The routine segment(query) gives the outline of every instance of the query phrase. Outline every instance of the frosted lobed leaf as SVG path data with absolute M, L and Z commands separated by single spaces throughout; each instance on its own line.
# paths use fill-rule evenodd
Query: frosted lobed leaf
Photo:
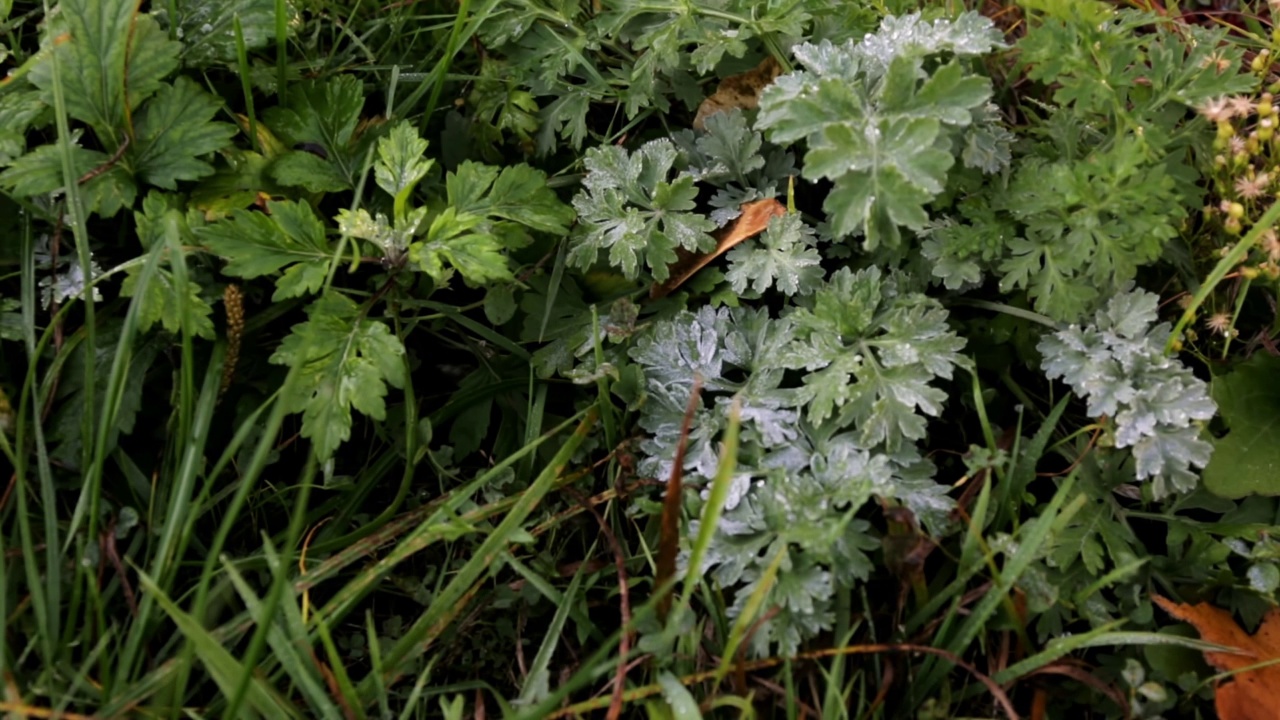
M 1200 437 L 1199 423 L 1213 418 L 1217 408 L 1207 391 L 1207 385 L 1180 362 L 1164 354 L 1164 340 L 1170 331 L 1167 324 L 1155 325 L 1158 296 L 1138 289 L 1119 293 L 1094 315 L 1094 323 L 1088 327 L 1071 326 L 1042 339 L 1037 347 L 1044 356 L 1043 368 L 1049 379 L 1061 378 L 1086 399 L 1089 413 L 1095 417 L 1110 416 L 1115 422 L 1115 447 L 1132 448 L 1137 479 L 1153 479 L 1152 491 L 1157 498 L 1195 488 L 1196 478 L 1190 467 L 1206 467 L 1213 447 Z
M 1000 131 L 997 117 L 986 110 L 991 93 L 990 79 L 969 72 L 955 57 L 986 52 L 1000 45 L 1000 37 L 988 20 L 973 12 L 956 21 L 921 22 L 919 15 L 885 19 L 879 31 L 859 43 L 802 45 L 793 50 L 804 70 L 780 77 L 761 94 L 758 126 L 768 131 L 770 140 L 783 144 L 805 140 L 808 147 L 801 172 L 808 180 L 828 179 L 835 183 L 824 204 L 834 236 L 864 235 L 868 251 L 882 244 L 895 251 L 901 245 L 901 228 L 923 231 L 930 220 L 926 207 L 945 187 L 958 152 L 969 165 L 995 170 L 1008 161 L 1008 134 Z
M 930 22 L 922 20 L 919 12 L 899 17 L 887 16 L 877 32 L 868 35 L 854 47 L 852 54 L 862 59 L 865 67 L 885 69 L 898 56 L 920 57 L 946 52 L 962 57 L 971 57 L 985 54 L 1005 46 L 1000 32 L 988 18 L 976 12 L 969 11 L 961 14 L 955 21 L 943 18 Z
M 609 264 L 621 270 L 628 279 L 636 279 L 644 266 L 656 281 L 664 281 L 669 275 L 668 267 L 677 260 L 676 249 L 705 252 L 714 247 L 714 240 L 708 233 L 716 227 L 711 220 L 694 212 L 697 192 L 692 176 L 682 175 L 667 181 L 678 153 L 672 141 L 663 139 L 647 143 L 633 154 L 615 145 L 589 149 L 584 161 L 588 172 L 583 181 L 583 190 L 574 197 L 573 204 L 579 215 L 580 231 L 573 239 L 568 257 L 570 265 L 587 270 L 596 262 L 601 251 L 607 251 Z
M 797 212 L 771 218 L 765 232 L 756 240 L 751 240 L 735 247 L 726 255 L 729 266 L 726 276 L 735 293 L 744 294 L 750 288 L 756 293 L 763 293 L 773 286 L 787 296 L 811 294 L 822 281 L 821 257 L 816 248 L 816 237 L 814 231 L 804 224 Z
M 937 377 L 950 378 L 954 366 L 964 363 L 959 353 L 965 342 L 946 325 L 947 314 L 936 301 L 917 294 L 897 295 L 892 283 L 884 282 L 877 267 L 854 273 L 846 268 L 833 275 L 828 285 L 817 292 L 811 305 L 795 312 L 791 317 L 797 324 L 796 340 L 788 347 L 783 360 L 788 367 L 808 370 L 801 395 L 807 405 L 807 419 L 816 424 L 834 416 L 841 427 L 854 427 L 861 433 L 861 441 L 867 448 L 883 443 L 892 451 L 905 440 L 916 440 L 924 436 L 925 415 L 939 415 L 946 393 L 928 384 Z
M 794 652 L 800 643 L 831 627 L 836 588 L 849 588 L 867 577 L 874 565 L 867 554 L 880 546 L 866 521 L 850 518 L 875 495 L 900 500 L 932 528 L 941 523 L 952 506 L 946 487 L 932 481 L 933 468 L 902 435 L 899 424 L 924 421 L 914 410 L 940 411 L 941 392 L 927 386 L 937 376 L 949 376 L 959 359 L 941 307 L 922 296 L 901 293 L 895 281 L 883 279 L 877 269 L 855 274 L 844 270 L 810 300 L 808 309 L 774 320 L 765 309 L 727 308 L 684 311 L 653 323 L 638 336 L 629 354 L 645 375 L 645 397 L 640 406 L 640 426 L 650 435 L 641 444 L 640 472 L 661 479 L 668 478 L 696 372 L 704 381 L 691 426 L 683 471 L 688 486 L 705 490 L 719 465 L 719 443 L 731 404 L 740 403 L 741 432 L 737 469 L 726 506 L 700 569 L 733 594 L 730 615 L 740 614 L 778 553 L 785 553 L 775 585 L 767 590 L 765 603 L 775 611 L 754 630 L 750 650 L 757 655 Z M 821 425 L 801 416 L 810 389 L 785 372 L 796 355 L 831 367 L 858 357 L 852 345 L 864 347 L 884 377 L 859 384 L 864 394 L 897 393 L 898 405 L 882 413 L 891 420 L 879 431 L 854 421 L 852 430 L 831 419 Z M 838 382 L 822 385 L 839 393 Z M 699 532 L 694 520 L 689 538 Z

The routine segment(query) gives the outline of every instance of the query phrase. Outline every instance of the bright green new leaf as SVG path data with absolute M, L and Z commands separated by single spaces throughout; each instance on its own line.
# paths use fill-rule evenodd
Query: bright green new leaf
M 472 215 L 458 214 L 451 206 L 433 220 L 425 241 L 413 242 L 409 249 L 409 258 L 438 283 L 446 282 L 450 275 L 446 262 L 460 273 L 467 282 L 477 285 L 512 278 L 507 258 L 503 253 L 504 246 L 497 236 L 484 231 L 484 219 Z
M 270 359 L 272 363 L 296 368 L 300 374 L 297 388 L 291 396 L 284 399 L 291 412 L 302 412 L 302 436 L 312 439 L 317 457 L 325 461 L 350 437 L 353 408 L 375 420 L 385 420 L 385 398 L 388 384 L 398 388 L 405 384 L 403 343 L 382 323 L 367 318 L 356 303 L 337 292 L 327 292 L 307 308 L 308 321 L 297 325 Z
M 523 164 L 507 166 L 501 169 L 472 162 L 464 162 L 445 179 L 449 203 L 461 213 L 498 218 L 521 224 L 537 231 L 560 235 L 566 234 L 574 216 L 573 209 L 560 201 L 548 186 L 545 173 Z
M 252 278 L 277 272 L 289 265 L 283 276 L 277 279 L 273 301 L 317 292 L 323 284 L 328 272 L 332 251 L 326 238 L 323 224 L 307 204 L 293 201 L 274 201 L 267 204 L 267 214 L 235 209 L 230 218 L 199 228 L 197 235 L 211 251 L 229 261 L 223 272 L 239 277 Z
M 377 142 L 378 161 L 375 165 L 375 178 L 378 185 L 394 198 L 394 216 L 398 225 L 404 222 L 409 197 L 414 187 L 430 171 L 433 161 L 424 157 L 429 143 L 420 138 L 417 131 L 410 123 L 403 121 L 392 128 L 389 134 Z
M 135 138 L 129 153 L 135 174 L 153 185 L 168 189 L 176 189 L 176 181 L 197 179 L 213 173 L 213 166 L 200 158 L 225 147 L 237 130 L 231 124 L 211 121 L 221 106 L 218 99 L 206 92 L 190 79 L 180 77 L 171 85 L 162 87 L 135 118 Z
M 169 40 L 152 17 L 138 12 L 136 0 L 64 0 L 59 5 L 57 30 L 69 32 L 70 40 L 57 45 L 56 55 L 60 65 L 60 78 L 69 115 L 90 125 L 105 144 L 118 145 L 126 130 L 127 114 L 159 89 L 161 80 L 177 68 L 180 45 Z M 42 90 L 45 103 L 53 106 L 53 54 L 30 71 L 29 79 Z
M 340 210 L 337 220 L 340 232 L 348 236 L 368 240 L 377 245 L 383 256 L 395 262 L 399 262 L 405 254 L 427 214 L 427 208 L 417 208 L 409 212 L 406 217 L 394 225 L 381 212 L 374 216 L 362 208 L 352 212 L 347 209 Z
M 1280 495 L 1280 388 L 1274 380 L 1280 371 L 1280 360 L 1264 352 L 1258 352 L 1229 374 L 1212 381 L 1211 394 L 1230 430 L 1226 436 L 1213 440 L 1214 450 L 1213 455 L 1202 476 L 1205 486 L 1217 495 L 1230 498 L 1240 498 L 1252 495 Z

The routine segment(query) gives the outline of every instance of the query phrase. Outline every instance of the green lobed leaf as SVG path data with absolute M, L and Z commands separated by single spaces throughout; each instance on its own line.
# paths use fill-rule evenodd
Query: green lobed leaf
M 189 79 L 180 77 L 171 85 L 163 85 L 135 118 L 135 139 L 128 153 L 136 176 L 154 185 L 167 189 L 176 189 L 176 181 L 197 179 L 214 173 L 213 166 L 201 158 L 226 147 L 237 130 L 232 124 L 211 121 L 221 107 L 220 101 Z
M 27 197 L 60 191 L 64 187 L 61 150 L 56 143 L 39 147 L 15 160 L 0 176 L 0 184 L 15 195 Z M 132 206 L 137 194 L 137 188 L 127 171 L 117 164 L 80 186 L 81 197 L 87 212 L 111 217 L 124 208 Z M 72 145 L 71 152 L 73 169 L 78 178 L 105 165 L 110 158 L 104 153 Z
M 200 67 L 221 63 L 231 64 L 236 61 L 236 42 L 233 19 L 239 17 L 246 50 L 250 53 L 261 50 L 275 39 L 275 0 L 176 0 L 172 5 L 177 11 L 178 36 L 183 42 L 182 61 L 187 67 Z M 157 16 L 167 19 L 166 3 L 158 3 Z M 293 3 L 287 3 L 291 21 L 297 12 Z
M 306 151 L 288 150 L 273 161 L 268 171 L 273 182 L 290 187 L 300 187 L 309 192 L 317 193 L 342 191 L 350 188 L 350 182 L 332 162 Z
M 180 45 L 169 40 L 152 17 L 138 12 L 138 4 L 132 0 L 64 0 L 59 5 L 58 23 L 70 36 L 69 41 L 57 42 L 55 53 L 60 64 L 60 76 L 69 115 L 90 125 L 104 143 L 121 141 L 127 128 L 127 115 L 160 88 L 161 80 L 177 68 Z M 32 69 L 29 79 L 43 91 L 42 98 L 46 104 L 53 105 L 53 54 Z
M 197 236 L 212 252 L 228 261 L 223 272 L 239 277 L 252 278 L 275 273 L 288 266 L 283 276 L 277 279 L 273 300 L 298 297 L 318 291 L 326 279 L 333 252 L 326 238 L 323 224 L 306 203 L 290 201 L 272 201 L 267 203 L 267 214 L 235 209 L 228 218 L 197 229 Z
M 1230 431 L 1225 436 L 1212 440 L 1214 450 L 1212 458 L 1204 470 L 1203 480 L 1206 487 L 1217 495 L 1230 498 L 1240 498 L 1252 495 L 1280 495 L 1280 390 L 1275 381 L 1280 369 L 1280 360 L 1264 352 L 1257 352 L 1232 372 L 1213 381 L 1210 393 Z
M 511 165 L 500 169 L 468 161 L 463 163 L 445 179 L 448 201 L 459 213 L 498 218 L 518 223 L 538 231 L 558 235 L 565 235 L 574 217 L 573 209 L 563 203 L 548 186 L 545 173 L 524 164 Z
M 327 292 L 306 308 L 308 320 L 295 326 L 269 361 L 295 368 L 300 374 L 296 391 L 284 401 L 291 412 L 302 412 L 302 436 L 312 439 L 317 457 L 324 461 L 331 457 L 336 449 L 350 438 L 353 408 L 375 420 L 385 420 L 387 384 L 399 388 L 404 386 L 404 345 L 385 324 L 367 318 L 356 303 L 337 292 Z
M 321 157 L 295 149 L 276 162 L 282 166 L 273 172 L 275 179 L 284 184 L 305 186 L 307 175 L 327 165 L 329 169 L 320 180 L 312 181 L 329 186 L 339 181 L 344 189 L 353 185 L 363 159 L 363 146 L 373 138 L 369 132 L 357 133 L 364 102 L 363 84 L 354 75 L 344 74 L 324 80 L 308 80 L 290 84 L 285 104 L 267 109 L 262 115 L 263 122 L 291 148 L 300 144 L 313 145 L 326 156 Z
M 424 157 L 428 143 L 420 138 L 416 129 L 410 123 L 402 121 L 394 126 L 386 137 L 379 140 L 377 147 L 378 159 L 374 166 L 376 183 L 394 199 L 396 223 L 404 222 L 408 199 L 414 187 L 427 173 L 434 162 Z

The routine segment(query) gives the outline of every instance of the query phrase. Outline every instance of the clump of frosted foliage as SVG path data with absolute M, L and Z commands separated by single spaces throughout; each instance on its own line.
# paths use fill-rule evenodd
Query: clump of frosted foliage
M 1132 448 L 1138 480 L 1151 479 L 1153 495 L 1158 498 L 1195 488 L 1197 476 L 1190 467 L 1205 467 L 1213 447 L 1200 437 L 1200 423 L 1213 418 L 1217 407 L 1208 394 L 1207 385 L 1179 361 L 1164 354 L 1164 345 L 1170 331 L 1169 323 L 1156 324 L 1158 296 L 1140 289 L 1121 293 L 1096 313 L 1092 326 L 1072 325 L 1043 339 L 1037 347 L 1044 356 L 1043 370 L 1050 379 L 1062 378 L 1076 393 L 1086 397 L 1090 416 L 1114 419 L 1116 447 Z

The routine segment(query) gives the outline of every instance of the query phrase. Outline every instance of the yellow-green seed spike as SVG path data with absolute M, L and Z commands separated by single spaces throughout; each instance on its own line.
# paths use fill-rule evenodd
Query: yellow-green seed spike
M 788 177 L 787 206 L 787 211 L 789 214 L 796 213 L 794 193 L 794 175 Z

